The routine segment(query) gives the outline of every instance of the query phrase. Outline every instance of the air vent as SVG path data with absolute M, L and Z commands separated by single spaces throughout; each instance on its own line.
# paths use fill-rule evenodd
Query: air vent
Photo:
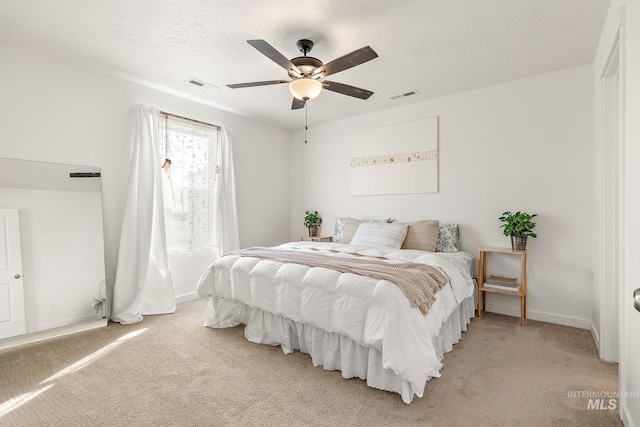
M 101 177 L 101 173 L 99 172 L 71 172 L 70 174 L 70 178 L 94 178 Z
M 396 100 L 405 97 L 411 96 L 420 93 L 418 90 L 413 90 L 411 91 L 390 97 L 391 100 Z
M 220 89 L 219 87 L 201 80 L 193 78 L 189 78 L 186 82 L 199 87 L 203 87 L 211 89 Z
M 205 83 L 199 81 L 194 79 L 189 79 L 188 82 L 194 85 L 199 86 L 201 87 L 205 85 Z

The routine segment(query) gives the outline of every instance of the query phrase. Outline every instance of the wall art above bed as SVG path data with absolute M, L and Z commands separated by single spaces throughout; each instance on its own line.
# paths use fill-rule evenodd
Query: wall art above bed
M 350 140 L 350 187 L 352 196 L 430 193 L 438 193 L 438 116 L 352 132 Z

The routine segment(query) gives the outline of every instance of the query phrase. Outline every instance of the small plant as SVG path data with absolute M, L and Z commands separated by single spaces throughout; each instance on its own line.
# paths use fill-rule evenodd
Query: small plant
M 504 223 L 499 227 L 504 227 L 503 232 L 505 236 L 516 237 L 530 237 L 535 238 L 538 236 L 532 231 L 537 224 L 531 220 L 538 215 L 536 214 L 530 214 L 523 212 L 517 212 L 513 213 L 506 211 L 499 218 L 499 220 Z
M 322 219 L 319 214 L 318 211 L 310 212 L 312 211 L 307 210 L 304 219 L 304 226 L 308 228 L 321 226 L 322 222 Z

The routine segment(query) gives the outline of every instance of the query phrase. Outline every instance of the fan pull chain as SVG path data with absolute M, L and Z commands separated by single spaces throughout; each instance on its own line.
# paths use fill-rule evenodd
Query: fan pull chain
M 307 142 L 307 133 L 308 129 L 307 122 L 307 114 L 308 104 L 309 103 L 305 102 L 305 145 Z

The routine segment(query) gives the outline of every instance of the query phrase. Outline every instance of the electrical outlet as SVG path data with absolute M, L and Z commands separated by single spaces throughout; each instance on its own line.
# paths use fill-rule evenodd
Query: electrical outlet
M 56 303 L 55 301 L 51 301 L 50 304 L 50 310 L 55 310 L 56 308 Z

